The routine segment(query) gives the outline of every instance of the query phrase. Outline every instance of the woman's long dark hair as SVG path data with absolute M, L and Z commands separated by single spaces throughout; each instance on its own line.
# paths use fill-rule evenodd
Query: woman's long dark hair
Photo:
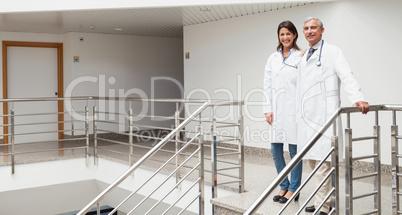
M 280 29 L 285 28 L 289 30 L 289 31 L 295 35 L 296 35 L 293 41 L 293 48 L 297 49 L 295 50 L 300 50 L 300 49 L 297 44 L 298 33 L 296 28 L 292 22 L 290 21 L 282 21 L 278 26 L 277 34 L 278 36 L 278 42 L 277 51 L 278 51 L 283 48 L 281 43 L 279 39 L 279 35 Z

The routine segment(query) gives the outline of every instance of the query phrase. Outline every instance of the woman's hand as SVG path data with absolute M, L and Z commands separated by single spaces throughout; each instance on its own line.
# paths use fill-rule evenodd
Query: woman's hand
M 273 114 L 274 113 L 270 112 L 265 114 L 266 120 L 271 126 L 272 124 L 273 118 Z
M 301 58 L 303 56 L 306 50 L 305 48 L 300 54 Z

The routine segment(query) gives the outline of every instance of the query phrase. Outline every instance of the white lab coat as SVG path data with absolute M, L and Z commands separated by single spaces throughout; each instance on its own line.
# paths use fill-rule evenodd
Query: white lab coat
M 284 63 L 282 52 L 274 52 L 268 59 L 265 67 L 264 80 L 264 88 L 266 96 L 263 108 L 263 113 L 273 112 L 273 117 L 274 119 L 272 125 L 270 138 L 271 142 L 297 144 L 297 140 L 296 109 L 296 86 L 298 70 L 296 68 L 301 59 L 300 53 L 301 52 L 291 48 L 290 53 Z
M 342 84 L 352 105 L 359 101 L 365 101 L 359 85 L 353 76 L 351 69 L 342 52 L 338 47 L 330 44 L 325 41 L 322 48 L 321 59 L 321 66 L 316 66 L 320 53 L 320 47 L 323 39 L 313 47 L 317 49 L 308 61 L 306 60 L 308 49 L 302 58 L 299 67 L 298 85 L 297 94 L 297 111 L 298 133 L 298 150 L 302 149 L 325 124 L 329 117 L 340 107 L 340 84 Z M 329 151 L 331 147 L 331 137 L 333 133 L 332 125 L 314 146 L 306 155 L 304 159 L 322 160 Z

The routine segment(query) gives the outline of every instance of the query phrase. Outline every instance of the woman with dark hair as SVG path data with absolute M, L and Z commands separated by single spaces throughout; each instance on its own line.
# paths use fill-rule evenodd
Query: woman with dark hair
M 271 150 L 278 175 L 286 165 L 283 153 L 284 144 L 287 143 L 291 159 L 297 154 L 297 131 L 295 102 L 296 100 L 296 86 L 298 69 L 298 65 L 301 59 L 301 53 L 300 49 L 297 45 L 297 40 L 298 36 L 297 29 L 291 21 L 284 21 L 279 24 L 277 32 L 278 36 L 278 42 L 277 51 L 268 58 L 265 68 L 264 81 L 264 88 L 266 95 L 264 107 L 264 113 L 267 121 L 271 127 Z M 279 194 L 273 197 L 273 202 L 286 203 L 301 184 L 302 166 L 302 161 L 291 172 L 290 182 L 288 177 L 281 182 Z M 298 201 L 300 195 L 296 195 L 295 201 Z

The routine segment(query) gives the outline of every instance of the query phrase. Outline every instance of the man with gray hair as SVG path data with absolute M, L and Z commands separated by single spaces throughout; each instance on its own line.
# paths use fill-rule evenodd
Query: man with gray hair
M 324 29 L 322 22 L 317 18 L 308 17 L 304 22 L 303 31 L 305 37 L 309 44 L 310 48 L 304 55 L 299 65 L 299 73 L 297 85 L 297 96 L 296 100 L 298 131 L 297 139 L 298 143 L 298 150 L 302 149 L 325 124 L 329 118 L 340 106 L 340 83 L 342 83 L 350 101 L 353 106 L 358 106 L 364 115 L 369 111 L 369 105 L 364 98 L 359 85 L 353 75 L 351 69 L 344 56 L 339 48 L 322 40 L 322 36 Z M 332 126 L 327 131 L 315 144 L 304 157 L 309 165 L 314 169 L 331 149 L 331 138 Z M 322 202 L 326 201 L 320 209 L 319 215 L 326 215 L 330 212 L 331 204 L 331 198 L 326 198 L 331 188 L 330 177 L 323 185 L 315 196 L 315 201 L 313 206 L 306 207 L 305 212 L 314 212 Z M 319 185 L 331 168 L 329 157 L 323 164 L 316 173 L 315 177 Z

